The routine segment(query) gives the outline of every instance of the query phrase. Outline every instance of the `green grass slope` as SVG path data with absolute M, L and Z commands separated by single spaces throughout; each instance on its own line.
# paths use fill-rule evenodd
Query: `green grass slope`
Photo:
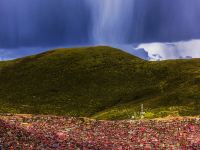
M 90 47 L 86 48 L 59 49 L 36 55 L 10 61 L 0 62 L 0 112 L 19 113 L 48 114 L 80 116 L 85 116 L 100 119 L 123 119 L 128 118 L 138 111 L 140 104 L 144 104 L 147 118 L 161 117 L 169 115 L 199 115 L 200 97 L 200 59 L 184 60 L 175 60 L 156 62 L 148 62 L 116 49 L 109 47 Z

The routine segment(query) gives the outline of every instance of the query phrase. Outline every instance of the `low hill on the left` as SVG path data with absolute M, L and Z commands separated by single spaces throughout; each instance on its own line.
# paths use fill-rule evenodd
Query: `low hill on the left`
M 130 75 L 127 74 L 128 66 L 129 68 L 132 63 L 145 62 L 140 59 L 116 49 L 108 47 L 87 47 L 89 48 L 61 49 L 50 51 L 44 53 L 10 61 L 0 62 L 0 112 L 19 113 L 46 114 L 50 114 L 78 116 L 89 116 L 116 104 L 121 100 L 119 97 L 128 92 L 126 86 L 130 80 Z

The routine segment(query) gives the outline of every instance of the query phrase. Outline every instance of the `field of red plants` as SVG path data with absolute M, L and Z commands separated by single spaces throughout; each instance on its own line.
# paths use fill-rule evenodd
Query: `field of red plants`
M 128 120 L 122 121 L 99 121 L 80 118 L 50 116 L 11 115 L 0 115 L 0 150 L 72 150 L 136 150 L 134 149 L 142 150 L 171 149 L 196 150 L 200 149 L 200 118 L 175 118 L 168 120 L 156 120 L 132 121 Z

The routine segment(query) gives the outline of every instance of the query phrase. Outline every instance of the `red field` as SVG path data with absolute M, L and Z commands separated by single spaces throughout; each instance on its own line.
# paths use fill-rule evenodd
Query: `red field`
M 16 150 L 52 150 L 50 149 L 59 150 L 108 150 L 132 150 L 137 149 L 139 150 L 144 149 L 148 150 L 153 149 L 180 149 L 187 150 L 200 149 L 200 118 L 176 118 L 168 120 L 130 121 L 99 121 L 77 118 L 73 118 L 50 116 L 38 116 L 16 115 L 11 115 L 9 116 L 0 116 L 0 150 Z

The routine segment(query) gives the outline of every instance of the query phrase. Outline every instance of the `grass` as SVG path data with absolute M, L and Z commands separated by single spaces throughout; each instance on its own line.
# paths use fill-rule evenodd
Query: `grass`
M 126 119 L 131 117 L 134 113 L 139 111 L 139 107 L 143 102 L 145 109 L 147 118 L 163 117 L 169 115 L 200 115 L 200 59 L 182 60 L 172 60 L 157 62 L 148 62 L 114 48 L 101 46 L 103 47 L 91 47 L 67 49 L 59 49 L 15 60 L 0 62 L 0 113 L 20 113 L 45 114 L 79 116 L 84 116 L 99 119 Z

